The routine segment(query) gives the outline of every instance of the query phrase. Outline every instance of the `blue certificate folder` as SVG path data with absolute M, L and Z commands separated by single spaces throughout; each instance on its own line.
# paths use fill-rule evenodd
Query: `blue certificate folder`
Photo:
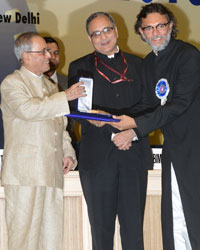
M 70 112 L 72 113 L 65 115 L 68 117 L 76 118 L 81 119 L 95 120 L 111 122 L 118 122 L 121 120 L 112 118 L 112 115 L 101 114 L 97 113 L 93 113 L 77 111 L 75 112 Z

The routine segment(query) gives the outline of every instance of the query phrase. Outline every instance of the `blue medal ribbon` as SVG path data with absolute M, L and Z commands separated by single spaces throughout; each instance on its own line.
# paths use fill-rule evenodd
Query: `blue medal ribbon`
M 156 85 L 155 90 L 156 96 L 161 100 L 161 104 L 162 106 L 165 105 L 166 101 L 167 101 L 167 97 L 169 93 L 170 90 L 169 85 L 167 79 L 162 78 L 162 79 L 159 80 Z

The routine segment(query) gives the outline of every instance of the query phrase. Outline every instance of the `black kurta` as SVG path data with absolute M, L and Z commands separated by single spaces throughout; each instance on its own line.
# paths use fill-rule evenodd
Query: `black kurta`
M 90 221 L 92 229 L 93 249 L 108 250 L 112 249 L 114 224 L 116 213 L 120 219 L 122 243 L 124 250 L 143 249 L 142 236 L 142 223 L 144 208 L 146 189 L 146 179 L 147 169 L 152 168 L 152 157 L 147 137 L 137 143 L 133 143 L 132 147 L 126 151 L 119 151 L 111 140 L 111 134 L 119 131 L 107 124 L 103 128 L 96 127 L 85 120 L 81 120 L 82 130 L 82 134 L 79 158 L 79 168 L 82 186 L 88 207 Z M 141 84 L 139 77 L 141 70 L 141 59 L 131 54 L 124 53 L 128 66 L 126 76 L 131 82 L 125 81 L 113 84 L 108 81 L 96 71 L 94 60 L 94 52 L 71 63 L 69 67 L 69 84 L 76 83 L 79 77 L 90 77 L 94 79 L 93 94 L 93 109 L 98 109 L 106 111 L 112 114 L 120 115 L 124 113 L 128 114 L 132 113 L 136 106 L 141 100 Z M 109 66 L 122 73 L 123 71 L 123 59 L 120 52 L 115 54 L 115 58 L 110 59 L 105 55 L 97 53 L 97 56 Z M 119 79 L 118 75 L 114 73 L 98 62 L 98 69 L 104 73 L 112 81 Z M 101 192 L 103 193 L 103 198 L 98 198 Z M 99 236 L 97 231 L 101 231 L 99 227 L 103 229 Z M 111 194 L 107 197 L 111 189 L 113 189 Z M 101 181 L 95 179 L 97 175 Z M 129 225 L 125 225 L 129 219 Z M 127 190 L 123 184 L 127 185 Z M 93 184 L 92 180 L 95 180 Z
M 199 179 L 200 175 L 200 54 L 198 50 L 190 44 L 177 40 L 172 39 L 167 48 L 160 52 L 157 56 L 152 52 L 145 58 L 143 70 L 144 90 L 145 95 L 144 100 L 146 106 L 152 108 L 152 112 L 146 114 L 137 118 L 136 121 L 140 135 L 144 136 L 160 127 L 164 135 L 164 140 L 162 160 L 163 165 L 162 176 L 162 186 L 163 190 L 162 201 L 162 213 L 163 241 L 165 250 L 174 250 L 173 235 L 172 209 L 171 198 L 171 171 L 170 164 L 172 161 L 180 191 L 187 226 L 192 249 L 196 250 L 200 250 L 200 239 L 199 235 L 200 227 L 200 183 Z M 167 103 L 163 106 L 160 105 L 160 101 L 156 96 L 155 91 L 155 87 L 158 81 L 163 78 L 167 79 L 170 89 L 167 99 Z

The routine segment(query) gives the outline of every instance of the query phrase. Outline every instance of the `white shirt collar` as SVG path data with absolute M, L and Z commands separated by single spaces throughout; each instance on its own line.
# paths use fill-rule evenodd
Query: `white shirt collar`
M 56 83 L 58 83 L 58 80 L 56 70 L 50 78 Z
M 116 46 L 117 50 L 114 54 L 106 56 L 109 58 L 110 58 L 110 59 L 115 57 L 115 53 L 118 53 L 119 51 L 119 46 L 118 45 Z

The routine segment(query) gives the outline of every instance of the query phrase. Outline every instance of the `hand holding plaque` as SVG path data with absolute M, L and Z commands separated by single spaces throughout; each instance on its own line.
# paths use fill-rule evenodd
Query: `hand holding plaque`
M 77 98 L 86 97 L 86 92 L 85 88 L 82 83 L 83 82 L 79 82 L 75 84 L 71 86 L 71 87 L 64 91 L 67 97 L 67 100 L 70 101 L 77 99 Z
M 87 78 L 81 77 L 79 80 L 79 81 L 84 83 L 85 90 L 86 92 L 86 96 L 80 97 L 78 98 L 77 111 L 71 113 L 66 115 L 66 116 L 76 118 L 83 119 L 100 121 L 111 122 L 117 122 L 121 121 L 118 119 L 114 119 L 111 114 L 107 114 L 103 111 L 100 111 L 92 110 L 92 105 L 93 85 L 93 79 L 91 78 Z

